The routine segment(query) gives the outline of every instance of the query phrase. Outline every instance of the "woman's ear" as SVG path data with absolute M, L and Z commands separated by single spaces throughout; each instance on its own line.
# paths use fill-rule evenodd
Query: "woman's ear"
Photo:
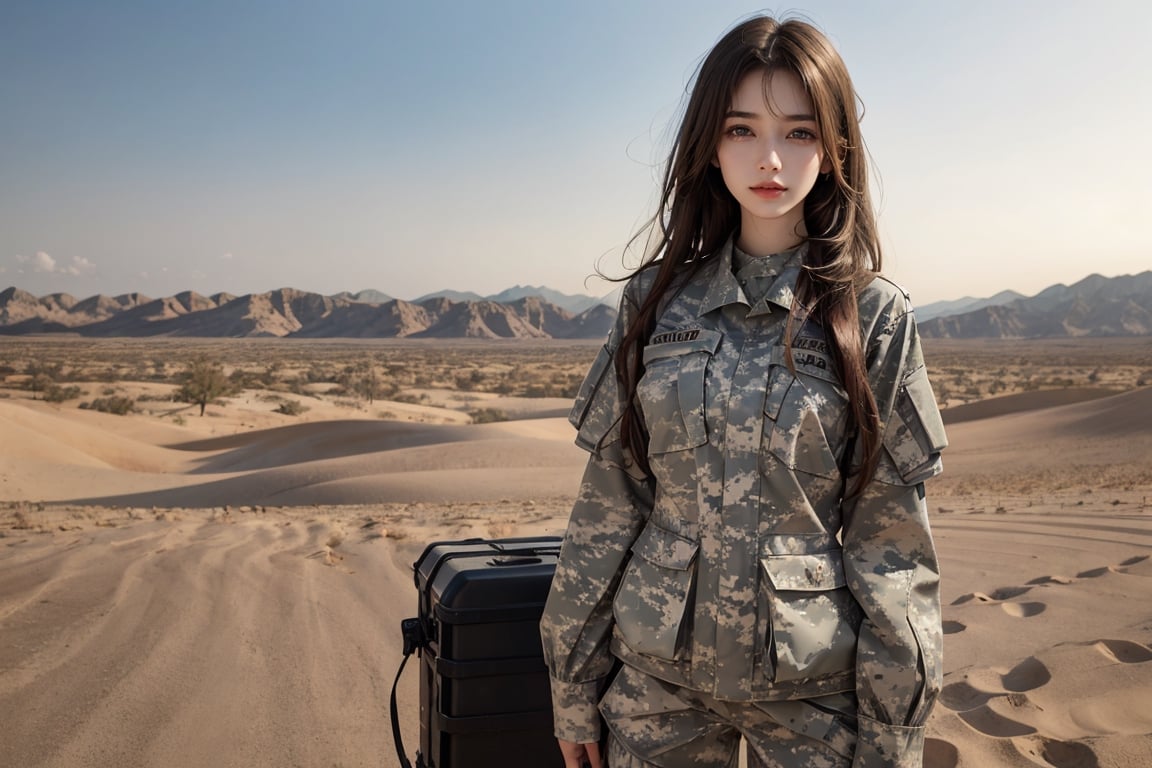
M 718 157 L 714 154 L 712 157 L 710 162 L 713 167 L 717 168 L 721 167 L 718 160 Z
M 829 156 L 825 155 L 820 166 L 819 171 L 822 174 L 827 174 L 831 172 L 832 168 L 832 162 Z

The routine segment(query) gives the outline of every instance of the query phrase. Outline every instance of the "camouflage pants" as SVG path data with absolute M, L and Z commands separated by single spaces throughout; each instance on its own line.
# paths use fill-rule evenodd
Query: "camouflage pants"
M 599 705 L 609 729 L 608 768 L 737 768 L 740 737 L 748 743 L 748 768 L 849 768 L 855 746 L 854 718 L 856 707 L 854 694 L 835 694 L 807 700 L 770 702 L 721 702 L 704 693 L 681 688 L 623 666 Z

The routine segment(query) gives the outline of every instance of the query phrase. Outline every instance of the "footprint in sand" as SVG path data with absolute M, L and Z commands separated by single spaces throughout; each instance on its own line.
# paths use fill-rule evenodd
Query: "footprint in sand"
M 1115 573 L 1134 575 L 1152 576 L 1152 563 L 1149 555 L 1132 557 L 1125 560 L 1111 568 Z
M 1052 679 L 1051 672 L 1045 664 L 1035 657 L 1029 657 L 1016 666 L 1002 677 L 1002 684 L 1007 691 L 1016 692 L 1025 692 L 1037 689 L 1049 683 Z
M 1075 578 L 1059 575 L 1050 575 L 1048 576 L 1041 576 L 1026 583 L 1033 586 L 1050 584 L 1067 585 L 1075 582 Z
M 1152 661 L 1152 649 L 1138 643 L 1124 640 L 1102 639 L 1094 643 L 1093 647 L 1106 658 L 1116 663 L 1129 664 L 1134 664 Z
M 1040 602 L 1025 602 L 1021 603 L 1005 603 L 1001 605 L 1002 610 L 1009 615 L 1018 618 L 1027 618 L 1032 617 L 1044 612 L 1047 608 L 1047 604 Z
M 1066 742 L 1039 736 L 1024 738 L 1017 738 L 1012 740 L 1014 748 L 1026 759 L 1054 768 L 1099 768 L 1100 764 L 1098 757 L 1089 745 L 1078 742 Z
M 939 697 L 942 705 L 952 710 L 961 712 L 986 706 L 993 699 L 1004 697 L 1011 703 L 1027 702 L 1027 698 L 1020 695 L 1046 685 L 1052 680 L 1051 672 L 1045 664 L 1035 657 L 1029 657 L 1007 672 L 1002 673 L 987 668 L 975 671 L 963 680 L 944 686 Z
M 975 592 L 962 595 L 954 600 L 951 604 L 953 606 L 965 604 L 974 601 L 984 603 L 994 602 L 994 598 L 982 592 Z
M 1105 567 L 1096 568 L 1084 571 L 1077 574 L 1077 578 L 1096 578 L 1106 574 L 1113 569 L 1109 566 L 1103 566 Z
M 981 592 L 973 592 L 962 595 L 954 600 L 950 605 L 959 605 L 974 601 L 984 603 L 992 603 L 1010 599 L 1025 594 L 1031 590 L 1031 586 L 1011 586 L 998 588 L 989 594 Z
M 998 738 L 1006 738 L 1030 735 L 1036 733 L 1036 729 L 1029 725 L 1001 715 L 985 705 L 971 710 L 958 713 L 958 716 L 972 728 L 986 735 Z
M 962 681 L 943 686 L 939 698 L 940 703 L 947 708 L 959 712 L 971 710 L 984 705 L 993 698 L 1002 694 L 998 692 L 991 692 L 980 690 L 966 681 Z
M 1037 728 L 1031 724 L 1043 710 L 1035 705 L 1026 693 L 1014 692 L 990 697 L 986 703 L 965 711 L 958 711 L 958 716 L 972 728 L 986 735 L 998 738 L 1008 738 L 1029 735 L 1038 733 Z
M 948 635 L 960 633 L 966 630 L 967 626 L 961 622 L 950 620 L 946 620 L 942 622 L 943 630 L 943 634 Z
M 930 737 L 925 740 L 924 753 L 924 765 L 933 768 L 957 768 L 959 764 L 959 753 L 957 747 L 950 742 Z

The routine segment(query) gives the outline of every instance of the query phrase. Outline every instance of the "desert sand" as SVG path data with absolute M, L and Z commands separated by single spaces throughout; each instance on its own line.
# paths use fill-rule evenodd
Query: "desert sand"
M 399 622 L 417 609 L 410 566 L 427 541 L 561 532 L 584 463 L 560 401 L 502 403 L 516 420 L 484 425 L 357 419 L 318 409 L 291 424 L 243 401 L 181 427 L 146 417 L 121 417 L 13 397 L 0 405 L 0 764 L 25 767 L 132 766 L 395 766 L 387 698 L 400 655 Z M 946 685 L 929 724 L 927 767 L 940 768 L 1003 766 L 1077 768 L 1152 766 L 1152 387 L 1098 397 L 1021 396 L 952 424 L 945 474 L 927 488 L 943 573 Z M 417 681 L 411 670 L 400 686 L 408 754 L 416 749 Z

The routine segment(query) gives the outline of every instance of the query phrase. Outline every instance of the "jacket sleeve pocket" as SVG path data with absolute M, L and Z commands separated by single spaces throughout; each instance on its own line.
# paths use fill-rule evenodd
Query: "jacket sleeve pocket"
M 847 588 L 841 550 L 832 551 L 812 554 L 769 555 L 761 559 L 763 573 L 762 604 L 766 612 L 766 652 L 774 669 L 773 679 L 778 682 L 817 678 L 854 669 L 857 634 L 862 616 L 861 610 Z
M 876 479 L 895 485 L 916 485 L 942 472 L 940 453 L 947 445 L 946 435 L 925 368 L 921 366 L 906 378 L 899 389 L 894 409 L 883 436 L 884 453 L 877 468 Z
M 613 611 L 618 634 L 632 650 L 666 660 L 676 660 L 687 631 L 687 609 L 691 602 L 695 584 L 695 570 L 694 563 L 698 548 L 698 543 L 649 523 L 632 546 L 632 556 L 614 600 Z

